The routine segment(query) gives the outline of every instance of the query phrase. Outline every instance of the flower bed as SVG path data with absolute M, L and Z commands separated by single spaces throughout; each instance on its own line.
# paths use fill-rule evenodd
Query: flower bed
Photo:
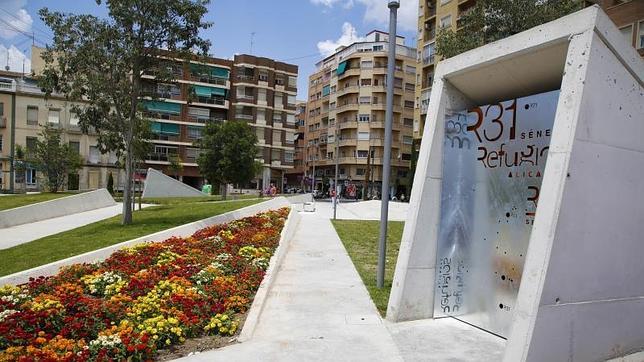
M 146 360 L 152 358 L 159 349 L 182 343 L 188 338 L 209 335 L 233 336 L 238 330 L 240 319 L 249 307 L 268 267 L 270 258 L 277 247 L 289 209 L 283 208 L 200 230 L 186 238 L 173 238 L 157 243 L 146 243 L 117 251 L 104 261 L 96 264 L 77 264 L 63 268 L 56 276 L 33 279 L 25 285 L 0 287 L 0 361 L 9 360 Z

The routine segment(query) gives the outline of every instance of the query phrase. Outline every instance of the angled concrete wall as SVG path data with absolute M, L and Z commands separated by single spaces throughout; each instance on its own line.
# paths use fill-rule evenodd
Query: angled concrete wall
M 0 211 L 0 229 L 49 219 L 97 209 L 115 205 L 116 203 L 112 197 L 106 189 L 99 189 L 97 190 L 52 200 L 11 209 Z
M 644 254 L 644 202 L 642 198 L 644 170 L 644 61 L 624 40 L 610 19 L 596 6 L 441 62 L 437 67 L 411 200 L 411 207 L 405 227 L 387 313 L 389 321 L 432 318 L 435 284 L 436 244 L 439 225 L 442 166 L 443 121 L 448 113 L 469 107 L 561 89 L 548 158 L 511 328 L 504 355 L 504 361 L 594 361 L 617 357 L 644 348 L 644 266 L 641 259 Z
M 237 219 L 254 215 L 258 213 L 290 206 L 290 203 L 283 197 L 278 197 L 267 201 L 242 208 L 201 220 L 130 240 L 97 250 L 78 255 L 24 271 L 5 276 L 0 278 L 0 286 L 7 284 L 19 284 L 27 282 L 30 277 L 46 276 L 56 274 L 60 267 L 77 263 L 90 263 L 103 260 L 110 256 L 115 251 L 124 247 L 132 246 L 144 242 L 152 242 L 165 240 L 173 236 L 182 237 L 190 236 L 196 231 L 209 226 L 229 222 Z
M 200 191 L 182 182 L 164 174 L 160 171 L 150 168 L 149 167 L 144 186 L 142 197 L 145 198 L 181 197 L 199 197 L 208 196 Z

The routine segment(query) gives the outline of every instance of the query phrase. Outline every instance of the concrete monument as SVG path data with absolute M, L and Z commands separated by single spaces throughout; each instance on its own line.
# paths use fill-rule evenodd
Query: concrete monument
M 504 361 L 602 360 L 625 355 L 644 348 L 644 242 L 644 107 L 644 62 L 603 12 L 595 6 L 441 62 L 437 68 L 410 203 L 386 318 L 393 321 L 439 318 L 455 318 L 506 339 Z
M 182 182 L 164 174 L 156 169 L 149 168 L 147 173 L 142 198 L 149 198 L 174 197 L 203 197 L 208 195 Z

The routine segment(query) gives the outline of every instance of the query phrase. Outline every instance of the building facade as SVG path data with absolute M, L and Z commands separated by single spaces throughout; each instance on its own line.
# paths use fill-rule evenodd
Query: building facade
M 43 127 L 47 124 L 60 130 L 62 142 L 67 143 L 81 155 L 82 167 L 77 173 L 68 175 L 67 190 L 87 190 L 106 187 L 108 176 L 111 172 L 116 185 L 120 178 L 125 176 L 118 166 L 118 160 L 115 154 L 102 154 L 98 149 L 95 133 L 83 134 L 78 125 L 78 119 L 71 110 L 72 104 L 59 95 L 53 94 L 46 98 L 35 79 L 11 72 L 0 72 L 0 190 L 7 192 L 35 191 L 40 190 L 44 184 L 40 173 L 29 161 L 35 149 L 36 142 Z M 25 151 L 26 168 L 23 173 L 11 168 L 11 161 L 17 146 L 21 146 Z
M 461 18 L 476 4 L 476 0 L 419 0 L 417 49 L 418 67 L 416 83 L 416 92 L 417 108 L 415 114 L 414 134 L 415 142 L 419 144 L 419 140 L 422 136 L 433 80 L 435 67 L 440 60 L 435 53 L 435 44 L 437 32 L 444 28 L 450 28 L 456 32 L 462 28 Z M 644 1 L 640 0 L 582 0 L 586 6 L 597 4 L 606 12 L 623 34 L 626 41 L 637 49 L 640 55 L 644 56 Z
M 338 180 L 343 189 L 355 190 L 356 198 L 365 190 L 367 195 L 377 197 L 381 186 L 384 143 L 386 85 L 387 79 L 388 33 L 373 30 L 364 40 L 339 49 L 333 54 L 318 62 L 316 72 L 310 76 L 305 131 L 305 148 L 307 176 L 314 177 L 316 189 L 326 192 L 334 177 L 336 161 L 339 169 Z M 403 37 L 397 37 L 396 42 L 396 57 L 394 87 L 394 102 L 392 132 L 392 172 L 391 176 L 392 194 L 408 194 L 414 110 L 414 96 L 416 72 L 416 49 L 405 46 Z
M 306 177 L 305 170 L 305 153 L 306 151 L 304 135 L 305 137 L 306 105 L 306 101 L 297 101 L 295 118 L 296 122 L 295 143 L 295 150 L 292 169 L 286 171 L 287 186 L 292 189 L 306 190 L 310 184 Z
M 208 123 L 234 120 L 246 122 L 252 127 L 258 138 L 258 151 L 256 160 L 263 165 L 262 172 L 248 185 L 237 185 L 244 188 L 262 189 L 274 184 L 280 189 L 284 187 L 285 172 L 293 168 L 295 148 L 296 118 L 297 66 L 250 55 L 238 55 L 231 60 L 210 57 L 191 60 L 187 62 L 166 57 L 164 67 L 173 74 L 173 81 L 160 83 L 152 73 L 146 73 L 142 77 L 144 115 L 151 119 L 151 151 L 143 161 L 136 166 L 135 179 L 143 180 L 149 167 L 157 169 L 198 189 L 206 182 L 199 172 L 197 161 L 200 151 L 196 143 L 202 138 L 203 130 Z M 63 140 L 79 151 L 85 164 L 78 176 L 71 176 L 70 189 L 93 189 L 106 187 L 108 174 L 113 169 L 116 189 L 124 177 L 114 155 L 102 155 L 98 150 L 96 137 L 82 133 L 67 101 L 61 96 L 54 95 L 46 99 L 36 84 L 36 80 L 17 73 L 6 73 L 5 82 L 0 85 L 0 155 L 2 162 L 2 189 L 10 189 L 10 161 L 16 143 L 31 149 L 44 123 L 57 124 L 64 131 Z M 37 75 L 44 67 L 40 54 L 41 49 L 34 47 L 32 51 L 32 71 Z M 40 189 L 35 170 L 28 169 L 26 180 L 27 190 Z M 15 131 L 11 131 L 12 107 L 14 97 L 16 105 Z

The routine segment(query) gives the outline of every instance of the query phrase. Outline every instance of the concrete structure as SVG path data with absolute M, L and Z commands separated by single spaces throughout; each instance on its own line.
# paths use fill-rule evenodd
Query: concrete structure
M 147 171 L 147 175 L 142 195 L 143 198 L 184 197 L 200 197 L 209 196 L 202 192 L 182 182 L 164 174 L 160 171 L 150 168 Z
M 13 226 L 30 223 L 53 218 L 116 205 L 117 204 L 105 188 L 93 191 L 79 194 L 15 208 L 6 210 L 0 211 L 0 228 L 7 228 Z
M 318 190 L 327 190 L 329 184 L 324 180 L 335 176 L 335 162 L 338 155 L 339 171 L 338 179 L 341 184 L 355 183 L 358 189 L 363 189 L 367 183 L 370 193 L 380 190 L 384 144 L 386 66 L 387 62 L 388 34 L 380 31 L 371 31 L 364 40 L 339 49 L 333 54 L 318 62 L 316 72 L 309 77 L 309 86 L 305 135 L 307 154 L 307 174 L 312 174 L 314 163 L 316 170 L 315 180 Z M 394 114 L 392 128 L 392 174 L 391 183 L 394 194 L 408 194 L 408 172 L 410 167 L 414 103 L 413 99 L 416 67 L 415 49 L 404 45 L 404 37 L 397 37 L 394 88 Z
M 19 284 L 27 282 L 30 277 L 47 276 L 52 275 L 57 273 L 60 267 L 78 263 L 88 263 L 100 261 L 108 257 L 116 250 L 145 242 L 153 242 L 162 241 L 174 236 L 181 237 L 186 237 L 191 235 L 198 230 L 213 225 L 229 222 L 237 219 L 254 215 L 260 212 L 277 209 L 283 207 L 288 207 L 290 204 L 286 198 L 282 197 L 278 197 L 267 201 L 242 208 L 208 218 L 154 233 L 97 250 L 89 252 L 16 273 L 6 276 L 0 278 L 0 286 L 7 284 Z
M 61 138 L 80 154 L 82 161 L 82 168 L 75 174 L 69 175 L 66 190 L 86 190 L 106 187 L 109 173 L 112 173 L 117 187 L 121 170 L 116 166 L 117 158 L 115 154 L 101 154 L 97 146 L 96 133 L 83 134 L 80 129 L 76 115 L 71 111 L 72 103 L 67 101 L 62 95 L 53 94 L 46 99 L 44 94 L 33 77 L 17 73 L 0 71 L 0 190 L 11 190 L 11 180 L 14 176 L 14 191 L 33 191 L 42 189 L 41 173 L 28 164 L 23 176 L 12 171 L 11 162 L 15 154 L 15 149 L 19 144 L 25 150 L 27 161 L 35 148 L 35 142 L 38 138 L 43 126 L 47 124 L 61 130 Z M 32 47 L 32 55 L 36 56 L 38 48 Z
M 641 241 L 644 222 L 644 206 L 637 196 L 644 191 L 641 182 L 644 154 L 641 138 L 644 133 L 644 63 L 637 52 L 625 41 L 611 20 L 596 6 L 441 62 L 437 68 L 411 201 L 411 207 L 404 231 L 387 316 L 392 321 L 432 318 L 437 264 L 436 245 L 439 230 L 444 126 L 443 121 L 448 113 L 478 105 L 560 89 L 560 93 L 542 185 L 510 331 L 503 357 L 505 361 L 600 360 L 617 357 L 644 348 L 644 334 L 640 328 L 644 321 L 644 266 L 639 257 L 644 251 Z

